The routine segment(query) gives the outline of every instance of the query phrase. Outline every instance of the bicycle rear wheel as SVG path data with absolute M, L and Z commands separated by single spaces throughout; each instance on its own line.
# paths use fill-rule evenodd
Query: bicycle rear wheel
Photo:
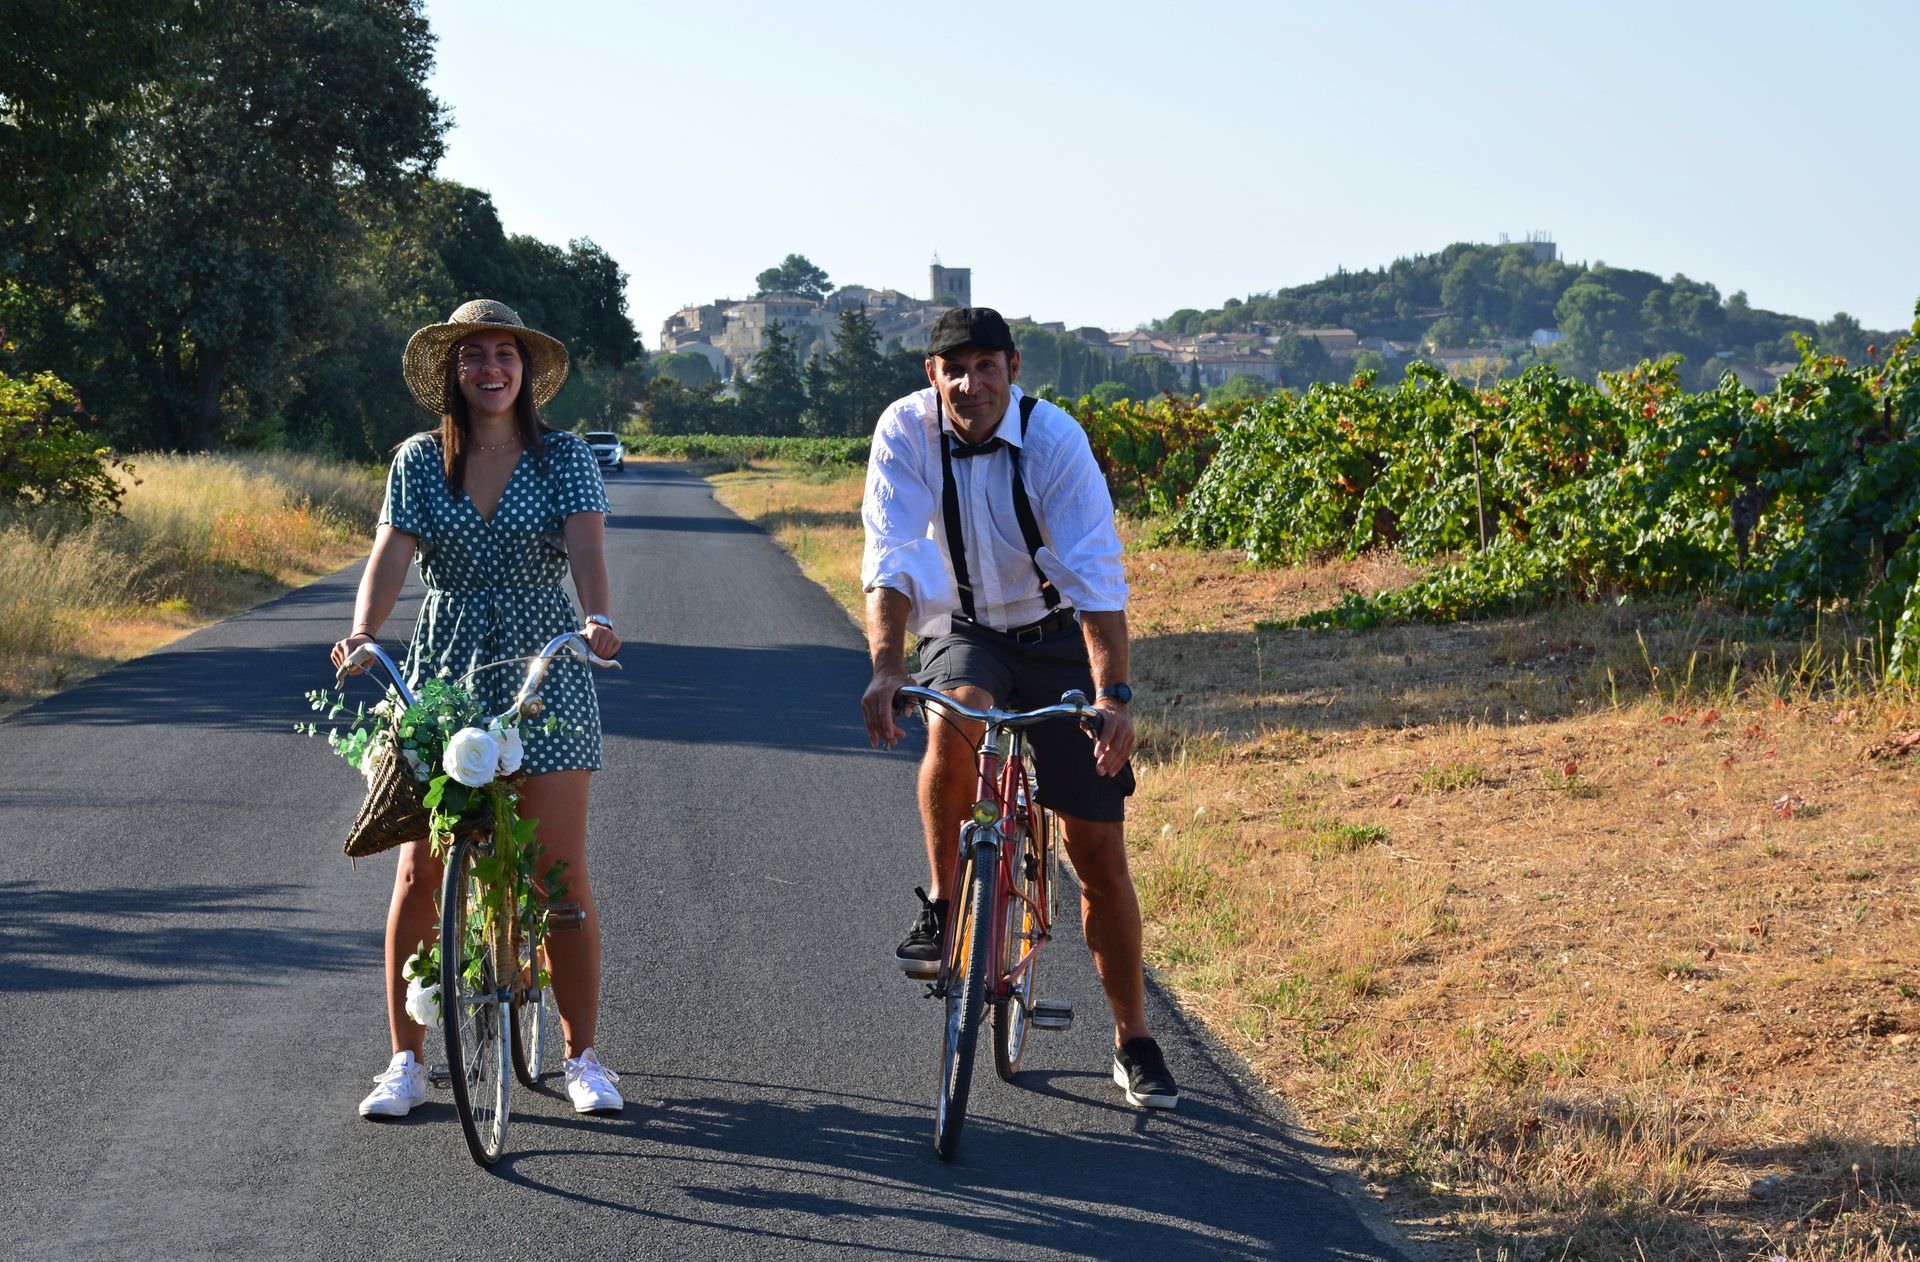
M 513 1071 L 520 1082 L 530 1088 L 538 1088 L 543 1075 L 551 1070 L 548 1060 L 559 1026 L 550 987 L 541 984 L 539 952 L 523 934 L 516 933 L 516 955 L 511 1010 Z
M 441 909 L 441 997 L 448 1066 L 455 1105 L 470 1152 L 477 1163 L 489 1167 L 503 1154 L 510 1112 L 511 1066 L 510 1008 L 500 974 L 506 926 L 486 927 L 482 921 L 472 869 L 479 856 L 475 837 L 457 839 L 446 860 Z
M 935 1122 L 935 1150 L 943 1160 L 951 1159 L 963 1127 L 980 1027 L 985 1013 L 985 999 L 994 984 L 990 942 L 998 875 L 996 850 L 990 843 L 969 846 L 961 884 L 951 914 L 956 917 L 949 938 L 951 954 L 946 972 L 945 1028 Z
M 1044 809 L 1029 815 L 1029 833 L 1011 863 L 1011 886 L 1005 900 L 998 972 L 1013 979 L 1009 993 L 994 1002 L 994 1048 L 996 1073 L 1010 1083 L 1018 1071 L 1032 1027 L 1032 1009 L 1039 948 L 1049 932 L 1051 917 L 1052 818 Z M 1014 974 L 1023 954 L 1028 956 L 1026 966 Z

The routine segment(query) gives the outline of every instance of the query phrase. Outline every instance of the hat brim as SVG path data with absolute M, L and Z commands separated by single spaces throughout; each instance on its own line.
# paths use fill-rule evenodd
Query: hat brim
M 413 333 L 403 353 L 402 373 L 412 396 L 421 407 L 437 417 L 447 414 L 446 373 L 448 355 L 461 338 L 477 332 L 508 332 L 525 346 L 528 361 L 523 378 L 523 388 L 530 389 L 536 408 L 545 407 L 559 391 L 568 376 L 570 361 L 564 345 L 550 335 L 521 326 L 490 322 L 457 322 L 427 326 Z

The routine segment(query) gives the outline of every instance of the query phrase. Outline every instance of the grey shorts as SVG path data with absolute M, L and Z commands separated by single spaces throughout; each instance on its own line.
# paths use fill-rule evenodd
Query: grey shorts
M 1064 692 L 1077 688 L 1091 698 L 1095 690 L 1084 638 L 1077 622 L 1034 642 L 1021 642 L 992 630 L 955 619 L 952 632 L 921 643 L 919 683 L 942 692 L 967 684 L 985 689 L 999 707 L 1023 711 L 1057 703 Z M 1038 801 L 1061 814 L 1094 821 L 1124 820 L 1126 798 L 1134 792 L 1135 780 L 1130 761 L 1116 776 L 1104 777 L 1096 772 L 1092 741 L 1072 719 L 1058 719 L 1026 729 L 1037 780 Z

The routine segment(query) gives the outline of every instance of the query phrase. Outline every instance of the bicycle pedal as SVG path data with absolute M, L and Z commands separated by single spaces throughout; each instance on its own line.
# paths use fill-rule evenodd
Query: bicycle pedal
M 1063 1031 L 1070 1029 L 1073 1022 L 1073 1009 L 1070 1003 L 1054 1000 L 1036 1000 L 1030 1010 L 1031 1024 L 1037 1029 Z
M 549 933 L 563 933 L 578 932 L 583 929 L 585 917 L 582 905 L 577 902 L 550 902 L 544 905 L 547 915 L 547 929 Z
M 429 1066 L 426 1073 L 429 1084 L 438 1089 L 446 1089 L 450 1087 L 452 1078 L 451 1070 L 444 1064 L 437 1063 Z

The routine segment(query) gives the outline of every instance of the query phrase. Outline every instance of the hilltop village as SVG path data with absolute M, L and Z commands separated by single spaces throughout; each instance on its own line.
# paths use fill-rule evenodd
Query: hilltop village
M 662 324 L 660 354 L 691 352 L 701 355 L 721 381 L 741 376 L 766 342 L 767 330 L 776 323 L 792 339 L 801 358 L 832 349 L 834 322 L 842 312 L 863 306 L 884 347 L 920 348 L 939 315 L 953 306 L 973 306 L 970 268 L 942 266 L 937 260 L 929 268 L 928 299 L 895 290 L 846 285 L 823 299 L 792 293 L 763 293 L 744 301 L 721 300 L 677 310 Z M 1114 332 L 1090 326 L 1070 328 L 1061 322 L 1008 314 L 1010 323 L 1076 339 L 1116 364 L 1130 356 L 1150 356 L 1177 365 L 1183 383 L 1202 388 L 1220 386 L 1236 376 L 1251 376 L 1271 386 L 1282 385 L 1286 365 L 1272 351 L 1284 333 L 1313 340 L 1330 361 L 1348 360 L 1367 349 L 1390 361 L 1417 351 L 1414 346 L 1377 337 L 1364 338 L 1345 328 L 1186 334 L 1132 330 Z M 1434 361 L 1451 364 L 1489 355 L 1485 348 L 1452 352 L 1442 348 Z M 1537 336 L 1551 340 L 1559 335 L 1544 329 Z

